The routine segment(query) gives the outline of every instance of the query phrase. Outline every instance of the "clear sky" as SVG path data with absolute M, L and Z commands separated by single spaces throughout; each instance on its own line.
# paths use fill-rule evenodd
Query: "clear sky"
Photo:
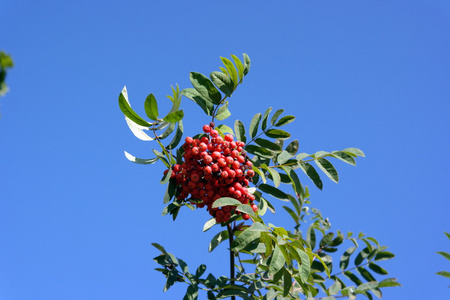
M 448 195 L 450 101 L 450 2 L 446 1 L 180 1 L 29 1 L 3 0 L 0 4 L 0 49 L 12 54 L 15 65 L 6 78 L 10 91 L 0 102 L 0 299 L 181 299 L 187 286 L 181 284 L 163 294 L 164 277 L 152 269 L 158 266 L 151 259 L 160 253 L 150 245 L 156 241 L 194 267 L 206 262 L 209 273 L 227 274 L 225 245 L 210 254 L 206 248 L 218 228 L 202 234 L 202 227 L 208 216 L 204 210 L 182 212 L 176 222 L 162 216 L 164 187 L 158 183 L 163 170 L 162 165 L 142 166 L 131 163 L 124 157 L 123 150 L 144 158 L 152 157 L 151 145 L 135 138 L 129 130 L 119 109 L 117 99 L 123 85 L 127 86 L 131 104 L 144 115 L 143 101 L 152 92 L 162 104 L 176 82 L 183 88 L 190 87 L 189 72 L 194 71 L 209 74 L 221 65 L 219 57 L 246 52 L 253 61 L 250 72 L 231 100 L 229 124 L 237 117 L 248 126 L 253 115 L 269 107 L 284 108 L 298 119 L 287 128 L 300 141 L 300 152 L 330 151 L 353 147 L 361 148 L 366 154 L 354 167 L 336 162 L 340 177 L 339 185 L 324 179 L 324 190 L 319 192 L 306 177 L 300 177 L 303 183 L 311 187 L 313 205 L 329 218 L 335 230 L 363 232 L 376 238 L 398 256 L 382 264 L 404 287 L 384 289 L 384 299 L 449 299 L 449 281 L 434 273 L 450 269 L 450 264 L 435 251 L 450 251 L 450 243 L 443 233 L 450 230 Z M 186 134 L 196 134 L 207 120 L 191 101 L 184 98 Z M 282 203 L 273 200 L 279 209 L 272 222 L 288 227 L 293 225 L 281 208 Z

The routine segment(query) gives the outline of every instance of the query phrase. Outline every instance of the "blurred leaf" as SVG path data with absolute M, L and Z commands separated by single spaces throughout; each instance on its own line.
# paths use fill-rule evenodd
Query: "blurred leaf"
M 187 88 L 183 90 L 182 89 L 181 94 L 188 98 L 192 100 L 200 106 L 207 115 L 211 116 L 213 112 L 214 108 L 214 104 L 211 102 L 203 98 L 199 92 L 195 89 L 191 88 Z
M 195 276 L 196 279 L 198 279 L 203 275 L 206 270 L 206 265 L 202 264 L 197 268 Z
M 349 154 L 352 154 L 356 156 L 366 157 L 365 156 L 365 154 L 360 149 L 354 148 L 347 148 L 341 151 L 345 152 Z
M 392 258 L 396 256 L 392 253 L 386 251 L 382 251 L 382 252 L 377 253 L 374 260 L 377 261 L 387 260 Z
M 241 83 L 243 79 L 244 75 L 244 67 L 242 63 L 238 57 L 232 54 L 231 55 L 231 56 L 233 59 L 238 71 L 239 77 L 239 83 Z
M 229 239 L 228 231 L 227 230 L 223 230 L 214 236 L 210 242 L 208 250 L 211 252 L 222 242 Z
M 136 112 L 132 109 L 128 100 L 128 97 L 126 88 L 125 86 L 119 96 L 119 106 L 122 112 L 126 116 L 132 121 L 137 124 L 141 126 L 148 127 L 150 126 L 150 123 L 141 118 Z
M 157 104 L 156 100 L 153 94 L 150 94 L 146 99 L 144 104 L 146 113 L 149 118 L 156 121 L 159 115 Z
M 274 153 L 269 150 L 266 149 L 255 145 L 247 145 L 245 148 L 245 149 L 248 153 L 260 156 L 260 157 L 271 158 L 274 156 Z
M 158 159 L 158 158 L 147 159 L 143 159 L 137 158 L 128 153 L 129 152 L 124 151 L 126 158 L 132 162 L 139 164 L 151 164 L 155 163 Z
M 258 113 L 252 118 L 249 130 L 250 137 L 253 139 L 256 135 L 258 130 L 260 121 L 262 117 L 261 113 Z
M 282 117 L 279 121 L 274 124 L 274 126 L 278 127 L 286 125 L 294 121 L 296 117 L 289 115 L 287 116 Z
M 374 263 L 370 263 L 368 267 L 376 273 L 382 275 L 387 275 L 388 273 L 385 269 L 381 267 Z
M 288 198 L 286 194 L 282 191 L 277 188 L 274 187 L 266 184 L 260 184 L 258 187 L 260 190 L 272 196 L 281 200 L 287 200 Z
M 222 97 L 220 93 L 215 87 L 211 81 L 204 75 L 200 73 L 195 72 L 191 72 L 190 75 L 190 80 L 195 89 L 196 89 L 203 98 L 217 105 L 220 104 Z
M 271 138 L 279 139 L 284 140 L 289 138 L 292 136 L 287 132 L 282 130 L 276 129 L 270 129 L 264 133 Z
M 323 158 L 318 158 L 313 161 L 317 164 L 317 165 L 332 181 L 337 183 L 339 179 L 338 174 L 336 170 L 332 164 L 327 160 Z
M 448 260 L 450 260 L 450 253 L 443 252 L 439 251 L 440 252 L 436 252 L 446 258 Z
M 228 97 L 230 97 L 234 90 L 234 85 L 232 81 L 229 76 L 221 72 L 220 72 L 215 71 L 210 74 L 210 77 L 213 83 Z
M 271 125 L 275 125 L 276 122 L 278 118 L 284 111 L 284 109 L 281 109 L 277 110 L 274 114 L 271 119 Z
M 244 61 L 244 75 L 248 74 L 251 63 L 249 56 L 245 53 L 243 53 Z
M 444 271 L 440 271 L 435 274 L 445 277 L 450 278 L 450 272 Z
M 220 207 L 229 205 L 234 206 L 241 205 L 241 203 L 240 201 L 233 198 L 228 197 L 225 197 L 217 199 L 214 203 L 213 202 L 212 208 L 218 208 Z
M 336 295 L 342 288 L 342 287 L 341 283 L 337 280 L 335 280 L 332 286 L 329 287 L 328 291 L 330 295 Z
M 183 299 L 184 300 L 197 300 L 198 298 L 198 286 L 196 285 L 189 285 L 187 289 L 187 291 Z
M 164 248 L 164 247 L 157 243 L 151 243 L 151 245 L 152 245 L 163 253 L 166 254 L 167 254 L 167 252 Z
M 262 120 L 261 127 L 263 131 L 267 128 L 267 123 L 268 117 L 271 111 L 272 111 L 272 107 L 269 107 L 265 112 L 262 118 Z
M 332 154 L 335 158 L 339 159 L 344 162 L 352 165 L 356 165 L 356 161 L 355 160 L 352 156 L 344 152 L 340 151 L 333 151 Z
M 255 138 L 255 143 L 261 146 L 277 153 L 281 152 L 283 150 L 279 147 L 280 146 L 276 144 L 267 140 L 261 138 L 257 138 L 256 140 Z
M 343 243 L 344 237 L 342 233 L 340 233 L 331 243 L 330 242 L 328 246 L 334 247 L 338 246 Z
M 287 162 L 290 158 L 292 158 L 293 155 L 292 155 L 288 152 L 285 150 L 283 151 L 278 155 L 277 160 L 278 164 L 282 165 Z
M 348 267 L 349 263 L 350 256 L 353 254 L 356 249 L 356 247 L 350 247 L 352 248 L 348 248 L 342 256 L 340 260 L 340 269 L 343 271 Z
M 233 64 L 229 59 L 222 57 L 220 57 L 220 58 L 224 64 L 227 71 L 235 87 L 237 86 L 238 82 L 238 77 L 236 69 Z
M 215 117 L 218 120 L 223 120 L 227 118 L 232 115 L 228 109 L 228 101 L 226 101 L 224 105 L 219 108 Z
M 334 236 L 334 233 L 332 232 L 330 232 L 326 234 L 321 240 L 319 244 L 319 245 L 321 248 L 327 246 L 332 240 Z
M 321 191 L 323 187 L 323 184 L 321 180 L 319 175 L 315 169 L 311 164 L 304 162 L 299 162 L 299 165 L 300 167 L 304 172 L 313 182 L 316 185 L 317 189 L 318 187 Z
M 234 124 L 234 131 L 236 135 L 236 139 L 245 143 L 246 141 L 245 132 L 245 128 L 243 124 L 240 120 L 236 120 Z
M 301 207 L 298 200 L 294 197 L 292 195 L 288 194 L 288 197 L 291 203 L 292 203 L 296 210 L 298 215 L 300 215 L 301 209 Z

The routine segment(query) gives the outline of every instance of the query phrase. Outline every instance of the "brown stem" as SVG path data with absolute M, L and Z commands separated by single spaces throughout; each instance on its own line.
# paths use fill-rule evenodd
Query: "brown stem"
M 235 264 L 234 253 L 232 250 L 233 236 L 234 234 L 230 224 L 227 225 L 227 226 L 229 238 L 230 256 L 230 282 L 231 280 L 234 285 L 235 273 Z M 234 300 L 235 300 L 235 296 L 232 296 L 231 299 Z

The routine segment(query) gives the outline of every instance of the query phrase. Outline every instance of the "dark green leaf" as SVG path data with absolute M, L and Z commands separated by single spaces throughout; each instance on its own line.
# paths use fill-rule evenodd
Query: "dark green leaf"
M 159 115 L 157 104 L 156 100 L 153 94 L 150 94 L 146 99 L 144 104 L 146 113 L 149 118 L 156 121 Z
M 220 104 L 222 97 L 220 93 L 215 87 L 211 81 L 204 75 L 200 73 L 195 72 L 191 72 L 190 75 L 190 80 L 195 89 L 196 89 L 203 98 L 217 105 Z
M 339 234 L 328 246 L 334 247 L 338 246 L 343 243 L 344 238 L 343 234 Z
M 228 59 L 223 57 L 220 57 L 220 58 L 224 64 L 227 71 L 235 87 L 237 86 L 238 82 L 238 77 L 236 69 L 232 62 Z
M 278 118 L 284 111 L 284 109 L 281 109 L 277 110 L 274 114 L 271 119 L 271 124 L 274 125 L 275 125 L 275 122 L 276 124 Z
M 198 298 L 198 286 L 194 285 L 189 285 L 187 289 L 187 291 L 183 299 L 184 300 L 197 300 Z
M 171 182 L 170 180 L 167 188 L 166 191 L 164 198 L 164 202 L 162 203 L 166 204 L 170 202 L 174 195 L 177 187 L 177 184 L 172 180 Z
M 439 251 L 440 252 L 436 252 L 446 258 L 448 260 L 450 260 L 450 253 L 443 252 Z
M 334 234 L 333 232 L 330 232 L 326 234 L 321 240 L 319 244 L 319 245 L 321 248 L 326 246 L 333 240 Z
M 444 271 L 440 271 L 435 274 L 445 277 L 450 278 L 450 272 Z
M 232 247 L 233 251 L 239 251 L 243 249 L 252 242 L 260 237 L 261 233 L 260 231 L 254 231 L 250 229 L 252 228 L 248 228 L 245 230 L 238 236 L 236 238 L 233 242 Z
M 184 113 L 183 110 L 179 110 L 168 114 L 168 115 L 163 118 L 163 120 L 167 122 L 174 123 L 178 122 L 184 117 Z
M 249 130 L 250 137 L 253 139 L 256 135 L 258 130 L 260 121 L 262 117 L 261 113 L 258 113 L 252 118 Z
M 137 124 L 141 126 L 148 127 L 150 126 L 150 123 L 149 123 L 140 117 L 131 107 L 128 100 L 127 91 L 125 86 L 119 96 L 119 106 L 121 110 L 124 114 L 126 116 L 132 121 Z
M 216 115 L 215 116 L 216 119 L 221 121 L 227 118 L 232 115 L 228 109 L 228 101 L 226 101 L 224 105 L 219 108 Z
M 356 247 L 352 247 L 348 249 L 347 249 L 345 253 L 342 256 L 340 260 L 340 269 L 343 271 L 348 267 L 349 263 L 350 256 L 353 254 L 356 249 Z
M 206 270 L 206 265 L 202 264 L 197 268 L 195 276 L 196 279 L 198 279 L 203 275 Z
M 337 183 L 339 179 L 338 174 L 336 170 L 332 164 L 327 160 L 323 158 L 318 158 L 314 160 L 318 167 L 333 181 Z
M 176 122 L 172 123 L 170 123 L 166 130 L 159 136 L 160 141 L 161 140 L 166 138 L 174 131 L 176 124 Z
M 369 266 L 369 268 L 378 274 L 383 275 L 387 275 L 388 273 L 385 269 L 381 267 L 374 263 L 370 263 Z
M 180 141 L 182 137 L 184 129 L 183 126 L 182 120 L 181 119 L 178 123 L 178 126 L 174 137 L 171 142 L 170 142 L 166 148 L 170 150 L 176 148 Z
M 382 251 L 382 252 L 377 253 L 374 260 L 377 261 L 387 260 L 392 258 L 396 256 L 392 253 L 386 251 Z
M 287 200 L 288 198 L 286 194 L 282 191 L 277 188 L 274 187 L 266 184 L 260 184 L 258 187 L 260 190 L 272 196 L 281 200 Z
M 215 235 L 210 242 L 208 250 L 209 250 L 209 252 L 213 251 L 220 243 L 228 239 L 229 238 L 228 231 L 226 230 L 224 230 Z
M 278 127 L 283 126 L 292 122 L 295 120 L 295 117 L 290 115 L 286 116 L 285 116 L 279 120 L 279 121 L 274 124 L 274 126 Z
M 287 132 L 282 130 L 276 129 L 270 129 L 264 133 L 271 138 L 279 139 L 284 140 L 289 138 L 292 136 Z
M 245 143 L 246 141 L 245 132 L 245 128 L 243 124 L 240 120 L 236 120 L 234 124 L 234 131 L 236 135 L 236 139 Z
M 297 152 L 299 147 L 299 143 L 298 140 L 294 140 L 286 147 L 285 151 L 292 155 L 293 157 Z
M 282 269 L 285 263 L 285 258 L 280 249 L 279 246 L 275 246 L 275 248 L 272 255 L 271 260 L 269 267 L 269 274 L 272 275 L 273 275 Z
M 181 91 L 181 94 L 197 103 L 204 111 L 207 115 L 211 116 L 213 112 L 214 108 L 214 104 L 211 102 L 203 98 L 198 91 L 192 88 L 188 88 Z
M 298 215 L 300 215 L 301 210 L 301 206 L 299 202 L 296 198 L 289 194 L 288 193 L 288 197 L 291 203 L 292 203 L 296 210 Z
M 360 285 L 364 283 L 355 275 L 349 271 L 345 271 L 344 274 L 344 275 L 357 285 L 359 286 Z
M 298 225 L 299 223 L 299 218 L 294 211 L 290 208 L 286 206 L 282 206 L 288 213 L 293 219 L 296 224 Z
M 323 184 L 321 180 L 319 175 L 315 169 L 311 164 L 303 162 L 299 162 L 299 165 L 300 167 L 305 173 L 313 182 L 316 185 L 317 189 L 318 187 L 321 191 L 323 187 Z
M 297 175 L 293 169 L 285 166 L 282 166 L 282 168 L 286 173 L 289 177 L 293 186 L 295 192 L 297 197 L 303 193 L 303 188 Z
M 167 254 L 167 252 L 164 248 L 164 247 L 157 243 L 151 243 L 151 245 L 152 245 L 163 253 L 166 254 Z
M 284 288 L 283 292 L 283 296 L 286 297 L 290 292 L 292 285 L 292 276 L 290 272 L 285 268 L 284 270 L 284 274 L 283 287 Z
M 260 157 L 271 158 L 274 156 L 274 153 L 269 150 L 266 149 L 255 145 L 247 145 L 245 149 L 248 153 L 260 156 Z
M 307 233 L 307 241 L 312 249 L 314 249 L 316 241 L 316 238 L 315 231 L 312 223 L 308 228 Z
M 371 250 L 367 247 L 366 247 L 358 254 L 354 261 L 355 265 L 359 265 L 368 257 L 371 252 Z
M 376 279 L 372 276 L 368 270 L 361 266 L 360 265 L 357 269 L 358 271 L 365 280 L 369 282 L 372 281 L 376 281 Z
M 261 127 L 263 131 L 267 128 L 267 123 L 268 117 L 271 111 L 272 111 L 272 107 L 269 107 L 265 112 L 262 118 L 262 120 Z
M 274 152 L 278 153 L 282 151 L 282 150 L 279 145 L 276 144 L 267 140 L 261 138 L 257 138 L 256 140 L 255 138 L 255 143 Z
M 226 96 L 230 97 L 234 90 L 234 85 L 232 81 L 229 76 L 221 72 L 220 72 L 215 71 L 210 74 L 210 77 L 212 81 Z

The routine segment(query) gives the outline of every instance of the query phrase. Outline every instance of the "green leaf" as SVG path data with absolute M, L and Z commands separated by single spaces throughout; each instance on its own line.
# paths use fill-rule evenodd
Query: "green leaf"
M 238 82 L 238 77 L 236 69 L 233 64 L 229 59 L 222 57 L 220 57 L 220 58 L 224 64 L 227 71 L 235 87 L 237 86 Z
M 390 287 L 401 286 L 401 284 L 397 282 L 397 279 L 393 278 L 387 278 L 389 279 L 382 280 L 382 281 L 378 283 L 378 287 L 381 288 L 386 287 Z
M 262 118 L 262 120 L 261 127 L 263 131 L 267 128 L 267 123 L 268 117 L 271 111 L 272 111 L 272 107 L 269 107 L 265 112 Z
M 352 248 L 348 248 L 342 256 L 340 260 L 340 269 L 343 271 L 348 267 L 349 263 L 350 256 L 353 254 L 356 249 L 356 247 L 350 247 Z
M 159 136 L 160 141 L 161 140 L 166 138 L 174 131 L 176 124 L 176 123 L 170 123 L 166 130 Z
M 261 113 L 258 113 L 252 118 L 251 123 L 249 129 L 249 133 L 251 138 L 253 139 L 256 135 L 259 127 L 259 123 L 260 123 L 262 117 Z
M 159 159 L 164 163 L 167 168 L 170 168 L 170 165 L 168 161 L 164 155 L 158 151 L 154 149 L 152 149 L 152 150 L 158 158 Z
M 166 148 L 170 150 L 175 149 L 181 140 L 183 133 L 184 130 L 182 121 L 180 120 L 178 123 L 177 129 L 175 135 L 173 139 L 168 145 Z
M 291 203 L 292 203 L 296 210 L 298 215 L 300 215 L 301 209 L 300 203 L 299 203 L 298 199 L 297 199 L 291 195 L 289 194 L 288 193 L 288 197 Z
M 282 167 L 282 168 L 286 173 L 289 177 L 292 184 L 297 197 L 303 194 L 303 188 L 297 175 L 293 169 L 289 167 L 283 166 Z
M 175 193 L 177 186 L 176 182 L 174 181 L 169 181 L 168 188 L 167 186 L 166 192 L 164 196 L 164 200 L 163 203 L 165 204 L 169 203 L 175 194 Z
M 187 291 L 183 299 L 184 300 L 197 300 L 198 298 L 198 286 L 196 285 L 189 285 L 187 289 Z
M 295 117 L 291 115 L 287 115 L 289 116 L 285 116 L 279 120 L 279 121 L 274 124 L 274 126 L 278 127 L 286 125 L 294 121 L 295 119 Z
M 266 164 L 262 164 L 261 167 L 267 171 L 268 171 L 271 176 L 273 183 L 274 181 L 274 186 L 277 187 L 279 186 L 281 182 L 280 175 L 277 171 L 273 168 L 268 167 Z
M 239 83 L 241 83 L 243 79 L 244 75 L 244 66 L 238 57 L 232 54 L 231 55 L 231 56 L 233 59 L 236 66 L 238 70 L 239 78 Z
M 260 237 L 261 233 L 260 231 L 254 231 L 250 229 L 252 228 L 248 228 L 245 230 L 238 236 L 236 238 L 233 242 L 232 246 L 232 250 L 235 251 L 239 251 L 243 249 L 252 242 Z
M 255 138 L 255 143 L 276 153 L 278 153 L 282 151 L 282 150 L 279 145 L 276 144 L 267 140 L 261 138 L 257 138 L 256 140 Z
M 253 171 L 260 176 L 264 184 L 265 183 L 267 182 L 263 171 L 262 171 L 254 165 L 252 167 Z M 258 181 L 257 179 L 254 181 Z
M 277 162 L 281 165 L 282 165 L 287 162 L 290 158 L 292 158 L 293 155 L 292 155 L 288 152 L 285 150 L 281 152 L 277 157 Z
M 361 266 L 357 267 L 357 269 L 358 271 L 364 279 L 369 282 L 372 281 L 376 281 L 376 279 L 372 276 L 368 270 Z
M 299 147 L 299 143 L 298 140 L 294 140 L 286 147 L 285 151 L 292 155 L 293 157 L 297 152 Z
M 450 278 L 450 272 L 444 271 L 440 271 L 435 274 L 445 277 Z
M 234 124 L 234 131 L 236 135 L 236 139 L 245 143 L 246 141 L 245 132 L 245 128 L 243 124 L 240 120 L 236 120 Z
M 279 246 L 276 245 L 272 255 L 271 260 L 269 267 L 269 275 L 273 275 L 282 269 L 285 263 L 285 258 L 281 251 Z
M 243 212 L 241 213 L 247 214 L 251 216 L 255 217 L 255 214 L 253 210 L 249 205 L 245 204 L 241 204 L 236 207 L 236 211 Z
M 151 164 L 155 163 L 158 159 L 156 156 L 156 158 L 148 159 L 143 159 L 137 158 L 128 153 L 129 152 L 124 151 L 126 158 L 132 162 L 139 164 Z
M 128 100 L 128 97 L 126 88 L 125 86 L 119 96 L 119 106 L 121 110 L 124 114 L 126 116 L 132 121 L 137 124 L 141 126 L 148 127 L 150 126 L 150 123 L 146 121 L 142 118 L 132 109 Z
M 348 153 L 349 154 L 353 154 L 354 156 L 358 156 L 365 157 L 365 154 L 360 149 L 356 148 L 347 148 L 341 151 Z
M 156 100 L 153 94 L 150 94 L 146 99 L 144 104 L 146 113 L 149 118 L 156 121 L 159 115 L 157 104 Z
M 301 259 L 301 263 L 299 269 L 299 273 L 300 277 L 302 280 L 302 282 L 306 282 L 308 280 L 310 273 L 311 270 L 310 269 L 311 264 L 310 259 L 307 253 L 304 251 L 298 248 L 296 248 L 296 252 L 297 252 Z
M 285 206 L 282 206 L 293 219 L 297 226 L 299 223 L 299 218 L 295 212 L 289 207 Z
M 228 109 L 228 101 L 226 101 L 224 105 L 220 107 L 217 111 L 217 114 L 215 116 L 216 119 L 221 121 L 227 118 L 232 115 Z
M 170 168 L 169 167 L 168 171 L 163 177 L 160 182 L 162 184 L 166 184 L 170 179 L 170 177 L 172 173 L 172 169 Z
M 316 185 L 317 189 L 318 187 L 321 191 L 323 187 L 323 184 L 321 180 L 319 175 L 315 169 L 311 164 L 304 162 L 299 162 L 299 165 L 300 167 L 304 172 L 313 182 Z
M 174 123 L 178 122 L 184 117 L 184 113 L 183 110 L 179 110 L 168 114 L 168 115 L 163 118 L 163 120 L 167 122 Z
M 448 260 L 450 260 L 450 253 L 443 252 L 439 251 L 440 252 L 436 252 L 446 258 Z
M 234 90 L 234 85 L 230 77 L 222 72 L 215 71 L 210 74 L 210 77 L 212 81 L 226 96 L 230 97 Z
M 207 115 L 212 116 L 212 115 L 214 108 L 214 104 L 211 102 L 203 98 L 199 92 L 195 89 L 191 88 L 187 88 L 183 90 L 182 89 L 181 94 L 184 96 L 192 100 L 200 106 Z
M 258 187 L 260 190 L 272 196 L 281 200 L 288 200 L 288 198 L 286 194 L 282 191 L 277 188 L 274 187 L 266 184 L 260 184 Z
M 334 157 L 344 162 L 352 165 L 356 165 L 356 162 L 354 158 L 350 155 L 344 152 L 340 151 L 333 151 L 332 153 L 333 157 Z
M 212 208 L 217 208 L 230 205 L 233 206 L 241 205 L 241 203 L 240 201 L 233 198 L 228 197 L 224 197 L 218 199 L 213 203 Z
M 292 136 L 287 132 L 282 130 L 276 129 L 270 129 L 264 133 L 271 138 L 279 139 L 284 140 L 289 138 Z
M 370 255 L 371 251 L 368 247 L 366 247 L 359 253 L 355 259 L 354 263 L 355 265 L 359 265 Z
M 377 261 L 387 260 L 392 258 L 396 256 L 392 253 L 386 251 L 382 251 L 382 252 L 377 253 L 374 260 Z
M 342 286 L 339 280 L 335 280 L 335 281 L 332 286 L 329 287 L 328 291 L 330 295 L 336 295 L 342 288 Z
M 315 231 L 313 225 L 315 224 L 312 224 L 308 227 L 307 232 L 307 240 L 306 240 L 308 244 L 309 244 L 311 249 L 314 249 L 316 242 L 316 236 Z
M 338 174 L 336 170 L 332 164 L 327 160 L 323 158 L 318 158 L 313 161 L 317 164 L 317 165 L 332 181 L 337 183 L 339 179 Z
M 203 232 L 206 232 L 207 231 L 215 225 L 218 223 L 216 222 L 215 218 L 212 218 L 205 223 L 203 228 Z
M 284 271 L 283 284 L 284 291 L 283 289 L 283 296 L 285 297 L 289 294 L 292 287 L 292 276 L 290 272 L 285 267 Z
M 376 273 L 382 275 L 387 275 L 388 273 L 385 269 L 381 267 L 374 263 L 370 263 L 368 267 Z
M 260 157 L 271 158 L 274 156 L 274 153 L 269 150 L 266 149 L 255 145 L 247 145 L 245 148 L 245 149 L 248 153 L 260 156 Z
M 167 252 L 164 248 L 164 247 L 157 243 L 151 243 L 151 245 L 152 245 L 163 253 L 166 254 L 167 254 Z
M 215 235 L 210 242 L 208 250 L 211 252 L 222 242 L 228 239 L 229 238 L 228 231 L 226 230 L 224 230 Z
M 233 131 L 230 127 L 226 125 L 221 124 L 216 127 L 216 129 L 223 135 L 224 135 L 228 133 L 229 134 L 234 135 Z
M 243 53 L 244 61 L 244 75 L 248 74 L 251 63 L 249 56 L 245 53 Z
M 195 89 L 196 89 L 203 98 L 217 105 L 220 104 L 222 97 L 220 93 L 215 87 L 211 81 L 210 79 L 209 79 L 204 75 L 200 73 L 195 72 L 191 72 L 190 75 L 190 80 Z
M 351 272 L 350 271 L 346 271 L 345 270 L 344 275 L 357 285 L 359 286 L 360 285 L 364 283 L 355 275 Z
M 334 234 L 333 232 L 330 232 L 326 234 L 321 240 L 319 244 L 319 245 L 321 248 L 326 246 L 333 240 Z
M 271 125 L 275 125 L 276 122 L 278 118 L 284 111 L 284 109 L 281 109 L 277 110 L 274 114 L 271 119 Z

